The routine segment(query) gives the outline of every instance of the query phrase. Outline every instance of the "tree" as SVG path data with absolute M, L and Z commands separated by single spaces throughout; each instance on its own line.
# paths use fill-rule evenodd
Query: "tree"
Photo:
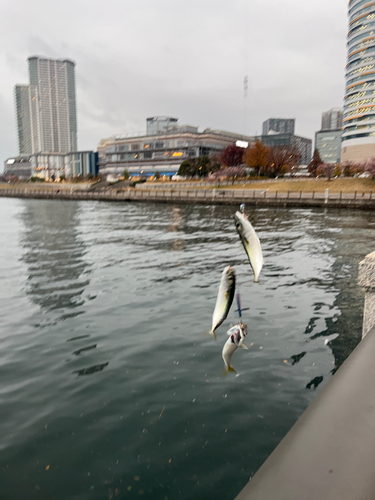
M 124 180 L 128 180 L 129 178 L 129 174 L 128 170 L 125 169 L 123 172 L 123 174 Z
M 267 147 L 258 139 L 254 145 L 246 149 L 243 158 L 244 163 L 246 163 L 250 168 L 254 168 L 259 176 L 260 172 L 265 170 L 268 164 L 268 159 L 270 151 L 270 148 Z
M 155 176 L 154 176 L 156 180 L 159 180 L 161 177 L 161 175 L 159 171 L 156 171 L 155 174 Z
M 323 163 L 318 167 L 317 172 L 318 175 L 323 175 L 330 181 L 334 172 L 335 168 L 335 164 Z
M 184 160 L 181 164 L 178 171 L 178 175 L 183 176 L 189 177 L 193 176 L 194 168 L 192 165 L 192 162 L 189 160 Z
M 268 165 L 265 172 L 269 177 L 275 177 L 279 175 L 287 172 L 293 165 L 298 164 L 300 159 L 301 155 L 299 151 L 296 147 L 288 145 L 282 146 L 275 146 L 271 148 L 268 157 Z
M 342 168 L 340 164 L 336 162 L 335 167 L 333 174 L 335 177 L 339 177 L 342 173 Z
M 220 170 L 221 166 L 220 161 L 220 154 L 216 154 L 211 154 L 209 158 L 210 160 L 210 173 L 213 173 L 219 170 Z
M 352 177 L 354 174 L 354 165 L 350 162 L 345 162 L 342 167 L 342 172 L 345 177 Z
M 319 166 L 323 164 L 323 160 L 322 162 L 319 152 L 317 148 L 315 148 L 312 160 L 311 161 L 308 166 L 308 172 L 315 176 L 317 175 L 317 170 L 319 167 Z
M 194 163 L 195 163 L 195 168 L 194 175 L 196 175 L 200 177 L 206 177 L 210 170 L 210 160 L 208 156 L 203 156 L 197 158 Z
M 239 147 L 234 144 L 228 146 L 221 152 L 220 159 L 221 163 L 228 167 L 241 165 L 243 163 L 243 159 L 244 149 Z
M 182 162 L 178 171 L 178 175 L 190 177 L 196 176 L 200 177 L 204 177 L 211 171 L 211 167 L 210 160 L 208 156 L 204 156 L 189 160 L 185 160 Z
M 375 157 L 368 159 L 364 167 L 365 172 L 367 172 L 374 180 L 375 176 Z

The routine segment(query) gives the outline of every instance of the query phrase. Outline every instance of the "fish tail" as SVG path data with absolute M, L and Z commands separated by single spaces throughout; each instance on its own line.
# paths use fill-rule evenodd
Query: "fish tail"
M 235 369 L 232 367 L 234 366 L 228 365 L 228 369 L 227 367 L 228 372 L 232 372 L 237 373 Z
M 217 339 L 216 334 L 213 328 L 209 333 L 214 339 L 216 341 Z

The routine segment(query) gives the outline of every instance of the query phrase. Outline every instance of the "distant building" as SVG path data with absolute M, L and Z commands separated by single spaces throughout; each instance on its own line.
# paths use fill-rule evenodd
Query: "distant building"
M 20 155 L 28 155 L 41 150 L 40 118 L 39 111 L 38 88 L 34 85 L 16 85 L 14 91 L 17 127 L 18 136 L 19 152 Z
M 86 177 L 91 173 L 94 177 L 98 175 L 98 153 L 91 151 L 81 151 L 79 152 L 72 152 L 67 155 L 67 162 L 66 177 Z
M 28 180 L 31 175 L 31 168 L 30 157 L 26 156 L 20 156 L 22 157 L 8 158 L 4 163 L 4 176 L 11 175 L 16 175 L 19 179 L 24 180 Z
M 265 145 L 269 147 L 282 146 L 289 146 L 296 147 L 299 151 L 301 155 L 300 162 L 298 162 L 302 165 L 307 165 L 311 161 L 312 153 L 312 140 L 291 134 L 285 134 L 275 134 L 263 135 L 259 138 Z
M 340 163 L 341 157 L 341 150 L 342 130 L 340 129 L 338 130 L 323 130 L 316 133 L 315 138 L 315 147 L 319 152 L 320 157 L 323 162 L 333 164 Z
M 75 82 L 75 62 L 68 59 L 59 59 L 55 60 L 37 56 L 28 57 L 29 79 L 29 85 L 15 85 L 15 98 L 19 148 L 20 155 L 29 155 L 41 152 L 47 153 L 64 153 L 77 150 L 77 128 Z
M 375 63 L 374 59 L 375 49 L 374 26 L 375 4 L 361 0 L 353 0 L 348 3 L 349 15 L 349 25 L 347 41 L 348 52 L 346 70 L 346 91 L 344 99 L 344 111 L 341 162 L 349 161 L 358 162 L 375 157 L 375 108 L 374 101 L 375 79 Z
M 271 118 L 263 122 L 263 127 L 262 132 L 263 136 L 276 133 L 279 134 L 290 134 L 294 135 L 295 129 L 295 119 Z
M 66 154 L 62 153 L 42 153 L 31 155 L 30 159 L 31 167 L 31 175 L 34 176 L 42 177 L 46 180 L 58 180 L 61 176 L 70 177 L 87 177 L 90 173 L 95 177 L 98 173 L 98 153 L 90 151 L 82 151 L 80 152 L 71 152 Z
M 175 129 L 178 125 L 178 119 L 170 117 L 162 116 L 155 116 L 157 117 L 146 118 L 146 131 L 147 135 L 156 135 L 170 132 Z
M 202 132 L 198 132 L 198 127 L 186 125 L 178 126 L 178 120 L 164 117 L 147 118 L 147 134 L 135 136 L 117 136 L 102 140 L 98 146 L 100 174 L 119 174 L 126 170 L 132 175 L 153 176 L 157 171 L 162 175 L 171 176 L 177 173 L 181 164 L 185 160 L 205 156 L 220 154 L 224 148 L 239 141 L 253 143 L 255 138 L 219 130 L 206 129 Z
M 340 108 L 333 108 L 328 111 L 322 113 L 322 117 L 321 130 L 341 130 L 343 122 L 343 110 Z

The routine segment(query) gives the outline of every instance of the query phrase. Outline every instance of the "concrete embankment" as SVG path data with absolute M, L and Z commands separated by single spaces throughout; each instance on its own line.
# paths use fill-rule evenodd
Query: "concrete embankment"
M 366 293 L 363 329 L 363 340 L 352 353 L 249 482 L 235 500 L 315 500 L 319 499 L 342 500 L 371 500 L 375 498 L 375 485 L 373 461 L 375 446 L 375 406 L 373 402 L 375 379 L 374 359 L 375 355 L 375 251 L 360 262 L 359 273 L 359 283 L 364 289 Z
M 243 201 L 248 205 L 263 206 L 298 207 L 354 208 L 369 210 L 375 209 L 375 197 L 370 193 L 326 193 L 304 192 L 271 192 L 259 190 L 222 189 L 218 188 L 210 190 L 204 189 L 132 189 L 122 190 L 110 189 L 93 191 L 83 190 L 55 190 L 39 189 L 32 187 L 25 188 L 12 188 L 0 189 L 0 196 L 5 197 L 48 199 L 113 201 L 122 202 L 153 202 L 182 204 L 237 205 Z

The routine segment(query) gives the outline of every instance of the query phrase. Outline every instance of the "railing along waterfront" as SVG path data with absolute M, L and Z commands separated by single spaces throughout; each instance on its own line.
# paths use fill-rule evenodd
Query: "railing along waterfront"
M 219 187 L 228 187 L 236 185 L 238 186 L 243 185 L 249 182 L 252 184 L 261 183 L 274 183 L 276 179 L 270 179 L 266 178 L 262 179 L 256 178 L 258 179 L 244 180 L 229 180 L 199 181 L 191 182 L 181 181 L 183 182 L 175 181 L 164 181 L 159 184 L 155 183 L 149 184 L 147 182 L 143 183 L 136 184 L 135 187 L 137 189 L 155 189 L 176 188 L 177 185 L 179 189 L 199 187 L 208 187 L 212 188 Z M 278 178 L 276 182 L 300 182 L 302 178 Z
M 375 209 L 375 198 L 372 192 L 334 193 L 327 191 L 323 192 L 283 191 L 272 191 L 261 189 L 223 189 L 219 188 L 209 189 L 159 189 L 125 189 L 117 190 L 113 188 L 94 191 L 74 189 L 59 190 L 37 189 L 32 187 L 25 188 L 10 188 L 0 189 L 0 196 L 12 197 L 59 199 L 94 200 L 113 201 L 142 201 L 184 203 L 225 204 L 237 204 L 243 201 L 249 204 L 272 206 L 314 206 L 366 208 Z

